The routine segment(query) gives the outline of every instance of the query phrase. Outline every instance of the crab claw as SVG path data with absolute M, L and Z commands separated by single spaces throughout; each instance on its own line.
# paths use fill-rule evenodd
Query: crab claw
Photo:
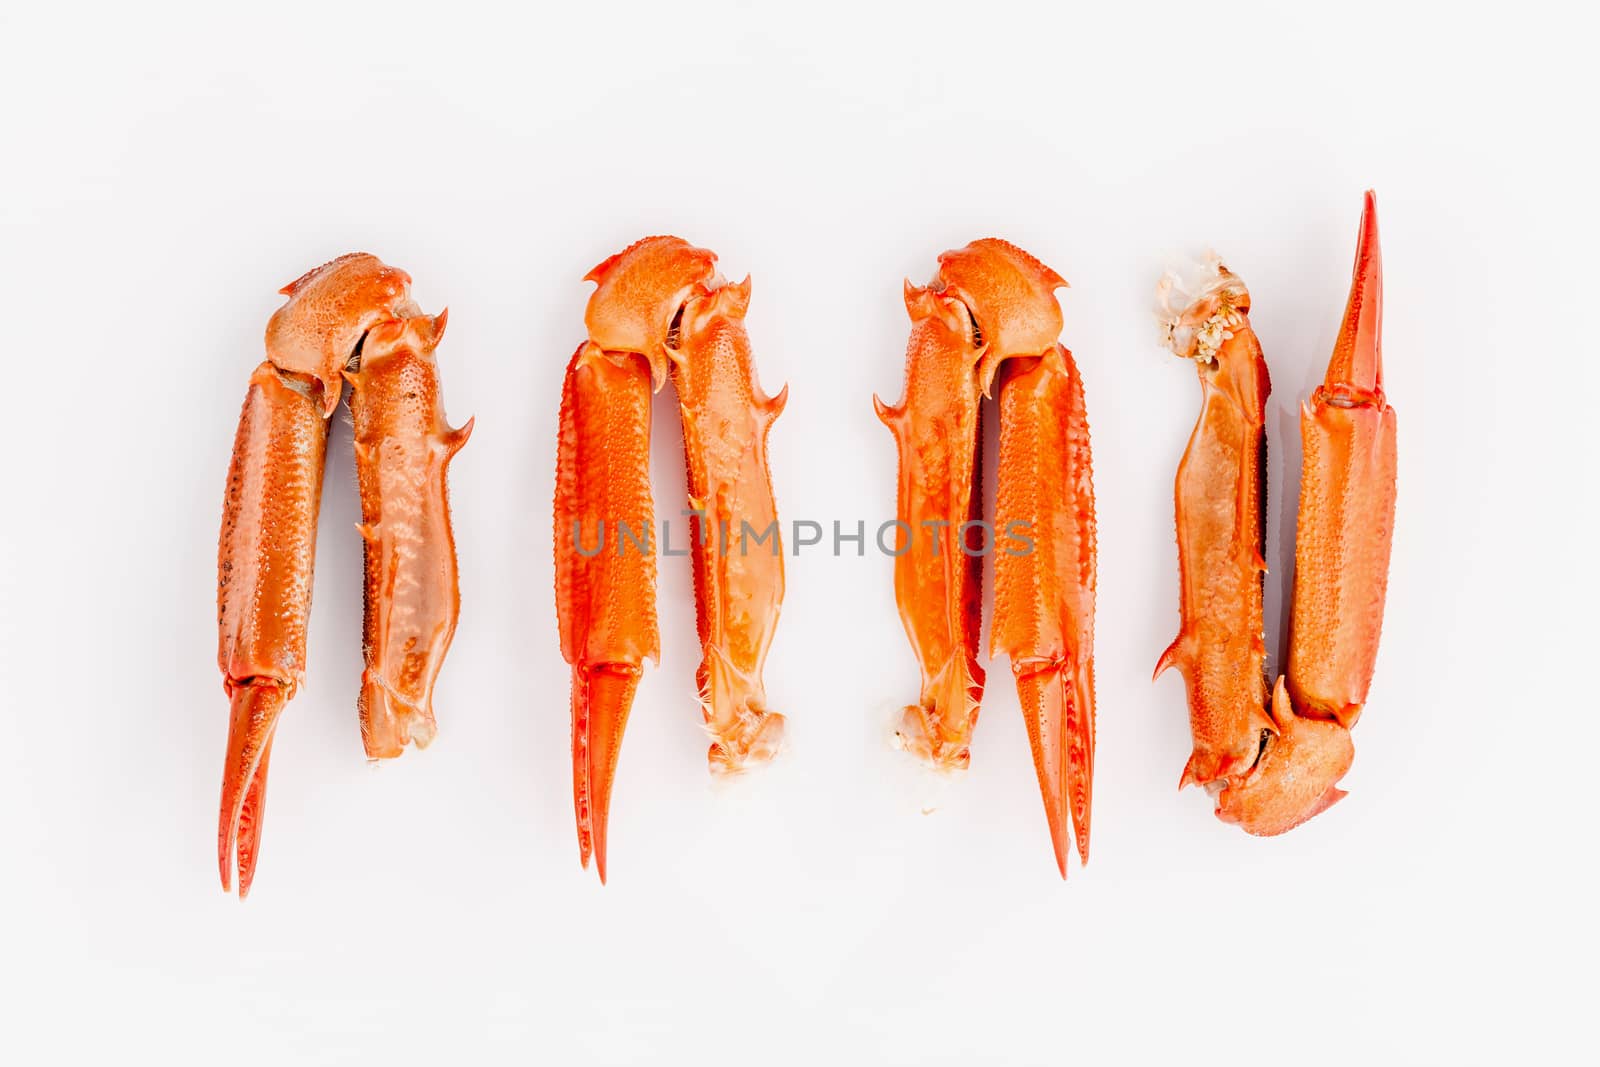
M 1394 516 L 1396 468 L 1395 417 L 1382 389 L 1381 328 L 1382 278 L 1374 195 L 1366 193 L 1347 311 L 1325 377 L 1301 411 L 1302 466 L 1295 543 L 1296 560 L 1286 669 L 1265 701 L 1263 619 L 1265 452 L 1265 405 L 1271 384 L 1249 320 L 1249 296 L 1241 281 L 1212 257 L 1193 286 L 1170 275 L 1160 284 L 1157 314 L 1169 349 L 1196 363 L 1203 390 L 1202 411 L 1175 480 L 1183 627 L 1157 667 L 1179 666 L 1187 683 L 1194 748 L 1182 784 L 1202 784 L 1216 797 L 1218 817 L 1258 836 L 1281 834 L 1329 808 L 1345 795 L 1337 786 L 1354 759 L 1350 733 L 1367 698 L 1381 629 Z
M 1381 404 L 1383 379 L 1381 340 L 1382 316 L 1382 264 L 1374 191 L 1368 190 L 1365 194 L 1351 285 L 1344 319 L 1326 374 L 1324 388 L 1335 395 L 1359 401 L 1377 399 Z
M 1257 763 L 1245 774 L 1220 780 L 1222 787 L 1216 795 L 1216 816 L 1223 821 L 1237 825 L 1254 836 L 1272 836 L 1284 833 L 1330 808 L 1347 794 L 1336 785 L 1352 765 L 1354 751 L 1349 731 L 1335 721 L 1299 716 L 1293 709 L 1282 677 L 1278 679 L 1269 709 L 1278 731 L 1264 733 Z
M 1034 256 L 1003 240 L 988 237 L 940 255 L 938 271 L 926 289 L 906 283 L 904 297 L 912 322 L 903 399 L 893 407 L 874 397 L 878 417 L 894 435 L 899 459 L 897 522 L 913 538 L 895 557 L 895 593 L 903 625 L 922 669 L 921 699 L 903 709 L 895 734 L 896 745 L 944 771 L 966 769 L 986 679 L 977 652 L 982 620 L 983 555 L 993 554 L 994 594 L 990 654 L 1009 658 L 1027 729 L 1058 872 L 1064 877 L 1074 837 L 1081 862 L 1088 858 L 1094 740 L 1093 631 L 1096 538 L 1089 433 L 1082 381 L 1071 353 L 1057 341 L 1064 319 L 1054 293 L 1066 281 Z M 994 521 L 982 522 L 982 400 L 998 392 L 999 436 Z
M 281 712 L 303 679 L 317 522 L 329 422 L 310 383 L 285 373 L 268 361 L 259 365 L 252 376 L 241 413 L 225 494 L 218 558 L 218 662 L 232 706 L 221 797 L 218 842 L 222 884 L 228 889 L 236 861 L 241 897 L 249 890 L 259 849 L 260 825 L 270 744 Z
M 265 336 L 266 358 L 253 372 L 240 415 L 225 492 L 218 555 L 218 662 L 232 709 L 221 799 L 218 843 L 221 883 L 229 888 L 236 867 L 241 898 L 250 890 L 259 851 L 265 785 L 272 738 L 283 709 L 303 682 L 317 529 L 330 416 L 339 403 L 347 370 L 356 370 L 357 392 L 361 391 L 360 355 L 377 364 L 407 336 L 431 352 L 445 321 L 421 316 L 409 293 L 410 276 L 364 252 L 342 256 L 308 272 L 281 290 L 289 299 L 270 319 Z M 413 389 L 403 389 L 395 410 L 420 411 Z M 360 434 L 361 409 L 357 398 L 357 456 L 370 451 Z M 418 553 L 414 538 L 405 543 L 411 556 L 429 556 L 431 544 Z M 390 486 L 406 481 L 390 472 Z M 374 524 L 370 517 L 362 528 L 372 535 Z
M 659 662 L 660 642 L 655 606 L 656 558 L 650 544 L 655 521 L 649 474 L 652 392 L 672 377 L 682 424 L 698 635 L 704 653 L 697 680 L 712 773 L 738 772 L 773 758 L 781 744 L 785 718 L 768 707 L 760 675 L 785 592 L 781 543 L 767 460 L 767 433 L 786 405 L 787 388 L 770 397 L 759 386 L 744 318 L 751 298 L 751 280 L 730 285 L 715 272 L 715 254 L 668 235 L 644 238 L 598 265 L 586 278 L 597 283 L 584 316 L 589 335 L 568 364 L 560 414 L 555 505 L 556 596 L 563 656 L 572 668 L 571 704 L 574 799 L 580 855 L 584 867 L 594 857 L 602 883 L 607 873 L 607 822 L 621 741 L 646 658 Z M 671 553 L 669 532 L 663 529 L 663 553 Z
M 1382 276 L 1374 196 L 1367 192 L 1346 313 L 1324 380 L 1300 412 L 1303 459 L 1296 543 L 1296 564 L 1287 673 L 1288 692 L 1302 711 L 1352 727 L 1367 700 L 1381 633 L 1395 513 L 1397 472 L 1397 416 L 1384 395 L 1381 348 Z
M 233 870 L 237 867 L 239 898 L 246 898 L 253 881 L 258 856 L 271 745 L 278 720 L 290 694 L 285 687 L 270 681 L 258 681 L 232 686 L 230 720 L 218 835 L 218 861 L 223 891 L 231 891 Z
M 581 862 L 587 868 L 591 855 L 597 858 L 602 882 L 606 871 L 607 818 L 621 741 L 645 659 L 659 660 L 659 635 L 655 606 L 656 558 L 652 551 L 624 550 L 621 530 L 648 531 L 655 525 L 648 469 L 651 396 L 645 367 L 633 356 L 610 354 L 587 341 L 574 354 L 567 368 L 560 411 L 554 534 L 557 603 L 563 656 L 572 667 L 571 700 L 574 803 Z

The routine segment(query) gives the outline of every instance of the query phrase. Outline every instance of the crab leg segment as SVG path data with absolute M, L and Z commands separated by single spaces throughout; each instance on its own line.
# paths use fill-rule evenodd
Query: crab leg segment
M 903 539 L 894 566 L 895 590 L 903 625 L 921 668 L 921 699 L 904 708 L 896 736 L 902 748 L 942 769 L 963 769 L 970 763 L 970 743 L 986 677 L 977 657 L 982 612 L 981 559 L 968 558 L 963 524 L 981 518 L 980 469 L 980 389 L 976 367 L 983 352 L 970 313 L 958 298 L 941 292 L 937 281 L 925 289 L 906 283 L 904 297 L 912 325 L 907 351 L 905 397 L 893 408 L 873 397 L 878 416 L 894 435 L 899 455 L 897 518 Z
M 900 457 L 898 518 L 914 537 L 896 561 L 896 592 L 903 623 L 923 670 L 922 698 L 904 710 L 898 735 L 904 747 L 939 767 L 966 767 L 985 677 L 976 654 L 981 615 L 981 556 L 994 553 L 996 590 L 991 653 L 1011 659 L 1058 865 L 1063 875 L 1074 832 L 1081 860 L 1087 861 L 1093 760 L 1093 635 L 1095 535 L 1089 440 L 1081 378 L 1070 353 L 1057 342 L 1063 320 L 1053 292 L 1066 282 L 1032 256 L 1002 241 L 988 239 L 942 255 L 935 281 L 923 290 L 907 284 L 907 303 L 913 322 L 904 402 L 892 408 L 877 401 L 879 416 L 895 434 Z M 996 517 L 986 531 L 981 524 L 978 466 L 981 402 L 998 376 L 1000 435 Z
M 1183 291 L 1173 276 L 1164 279 L 1160 295 L 1168 344 L 1176 355 L 1193 360 L 1201 383 L 1202 408 L 1176 477 L 1175 502 L 1180 571 L 1180 631 L 1158 662 L 1156 676 L 1174 667 L 1182 674 L 1188 691 L 1193 749 L 1179 785 L 1204 784 L 1243 774 L 1255 764 L 1263 734 L 1273 728 L 1266 709 L 1263 603 L 1265 488 L 1265 407 L 1270 388 L 1267 367 L 1248 319 L 1250 297 L 1242 281 L 1218 261 L 1208 262 L 1192 295 Z
M 772 759 L 781 745 L 785 717 L 767 709 L 761 673 L 781 608 L 785 588 L 781 538 L 766 453 L 768 431 L 785 406 L 787 387 L 774 397 L 765 396 L 758 384 L 744 321 L 751 290 L 748 276 L 741 284 L 700 285 L 680 314 L 676 349 L 669 351 L 683 424 L 699 638 L 704 652 L 697 676 L 707 731 L 712 737 L 707 756 L 712 772 L 737 772 Z
M 588 277 L 598 284 L 585 313 L 589 336 L 569 365 L 563 394 L 556 493 L 557 602 L 565 658 L 572 665 L 574 791 L 581 859 L 594 855 L 603 882 L 606 869 L 606 822 L 620 741 L 645 658 L 658 659 L 652 507 L 648 474 L 651 390 L 672 376 L 680 399 L 689 487 L 698 624 L 704 655 L 698 675 L 712 771 L 737 771 L 776 754 L 784 717 L 767 709 L 760 673 L 784 593 L 782 559 L 765 449 L 767 431 L 783 407 L 785 393 L 767 398 L 756 382 L 744 320 L 750 284 L 728 285 L 715 272 L 715 255 L 672 237 L 650 237 L 603 262 Z
M 473 422 L 452 430 L 445 421 L 435 349 L 444 332 L 446 314 L 435 317 L 417 316 L 384 322 L 367 333 L 356 370 L 346 373 L 351 384 L 356 464 L 362 504 L 365 571 L 364 651 L 366 660 L 359 703 L 362 735 L 368 758 L 396 758 L 410 740 L 425 748 L 437 731 L 431 703 L 434 683 L 454 633 L 459 612 L 456 558 L 446 491 L 448 463 L 469 438 Z
M 232 708 L 221 796 L 218 839 L 219 868 L 224 889 L 230 888 L 236 865 L 240 897 L 248 894 L 257 860 L 270 747 L 280 714 L 303 680 L 316 536 L 329 417 L 339 401 L 342 370 L 373 325 L 415 311 L 408 294 L 409 277 L 367 255 L 350 255 L 310 272 L 283 290 L 291 299 L 271 318 L 266 335 L 267 359 L 254 370 L 241 414 L 225 494 L 219 549 L 219 664 Z
M 1165 307 L 1163 320 L 1174 352 L 1196 359 L 1205 391 L 1203 414 L 1178 472 L 1177 512 L 1183 592 L 1181 633 L 1157 667 L 1178 666 L 1188 684 L 1195 749 L 1181 784 L 1200 783 L 1216 796 L 1218 817 L 1257 835 L 1281 834 L 1322 812 L 1346 795 L 1337 785 L 1354 759 L 1349 731 L 1367 697 L 1381 624 L 1394 511 L 1395 417 L 1383 394 L 1380 344 L 1381 276 L 1374 199 L 1368 192 L 1346 317 L 1324 383 L 1302 409 L 1303 470 L 1297 529 L 1297 558 L 1287 676 L 1278 678 L 1268 702 L 1262 673 L 1260 584 L 1247 591 L 1242 529 L 1255 546 L 1257 573 L 1262 532 L 1263 443 L 1252 460 L 1236 446 L 1236 419 L 1215 417 L 1214 385 L 1258 377 L 1261 402 L 1266 396 L 1265 368 L 1246 319 L 1248 300 L 1240 283 L 1220 265 L 1186 308 Z M 1250 421 L 1260 442 L 1260 405 Z M 1226 652 L 1247 647 L 1250 655 L 1237 659 Z

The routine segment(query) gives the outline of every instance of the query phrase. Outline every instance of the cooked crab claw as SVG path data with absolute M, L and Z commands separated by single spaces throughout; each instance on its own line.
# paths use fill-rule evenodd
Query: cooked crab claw
M 1300 712 L 1354 726 L 1367 699 L 1375 667 L 1385 602 L 1394 521 L 1397 477 L 1396 414 L 1384 394 L 1381 342 L 1382 276 L 1375 199 L 1367 192 L 1351 288 L 1344 319 L 1324 381 L 1300 410 L 1303 460 L 1296 541 L 1296 565 L 1287 672 L 1288 692 Z
M 896 744 L 939 769 L 966 769 L 986 678 L 978 657 L 982 610 L 982 556 L 994 554 L 995 591 L 990 654 L 1009 658 L 1025 720 L 1058 870 L 1064 878 L 1074 836 L 1081 863 L 1088 855 L 1094 745 L 1093 644 L 1095 533 L 1089 438 L 1082 381 L 1070 352 L 1057 341 L 1064 321 L 1053 292 L 1066 284 L 1059 275 L 1020 248 L 989 238 L 940 255 L 938 272 L 926 288 L 905 283 L 905 304 L 912 321 L 903 400 L 893 407 L 874 397 L 877 415 L 895 436 L 899 458 L 897 522 L 910 541 L 895 559 L 895 591 L 902 622 L 922 671 L 921 697 L 900 713 Z M 998 381 L 999 456 L 995 514 L 992 524 L 983 523 L 980 484 L 982 405 Z
M 1238 278 L 1213 259 L 1195 284 L 1164 279 L 1158 294 L 1164 338 L 1175 353 L 1195 361 L 1202 385 L 1202 412 L 1178 471 L 1175 494 L 1181 580 L 1181 630 L 1156 668 L 1178 667 L 1187 684 L 1194 749 L 1180 784 L 1201 784 L 1216 796 L 1218 817 L 1260 836 L 1282 833 L 1321 813 L 1345 795 L 1338 787 L 1355 754 L 1349 732 L 1367 699 L 1381 629 L 1395 501 L 1395 416 L 1383 394 L 1381 348 L 1381 264 L 1373 193 L 1367 192 L 1346 315 L 1323 383 L 1301 410 L 1303 460 L 1287 670 L 1268 695 L 1264 676 L 1263 591 L 1266 365 L 1248 319 L 1249 297 Z
M 767 433 L 785 405 L 787 389 L 769 398 L 759 387 L 744 319 L 751 295 L 750 280 L 731 285 L 715 272 L 715 255 L 672 236 L 645 238 L 602 262 L 585 279 L 597 283 L 584 316 L 589 336 L 568 363 L 561 406 L 555 501 L 556 596 L 564 657 L 572 668 L 574 799 L 581 863 L 594 857 L 602 883 L 606 879 L 608 814 L 621 739 L 646 659 L 659 660 L 659 636 L 655 605 L 655 525 L 648 470 L 652 390 L 672 379 L 680 402 L 691 518 L 687 539 L 692 560 L 702 661 L 696 677 L 712 772 L 737 772 L 773 758 L 782 743 L 785 717 L 768 707 L 761 675 L 785 591 L 782 552 L 766 453 Z
M 290 299 L 271 317 L 266 332 L 266 358 L 252 375 L 237 431 L 225 495 L 219 550 L 218 612 L 220 665 L 231 707 L 218 830 L 219 869 L 224 889 L 230 889 L 236 868 L 241 898 L 250 890 L 258 857 L 268 762 L 280 714 L 302 684 L 329 416 L 338 405 L 347 368 L 354 368 L 358 395 L 404 339 L 443 325 L 422 315 L 409 295 L 410 276 L 366 254 L 350 254 L 312 270 L 281 290 Z M 357 452 L 364 499 L 390 504 L 384 531 L 433 559 L 448 548 L 448 526 L 438 540 L 438 515 L 423 504 L 424 527 L 410 526 L 410 504 L 443 499 L 442 469 L 437 486 L 412 484 L 413 467 L 395 466 L 396 440 L 389 432 L 365 439 L 361 427 L 376 418 L 396 431 L 427 408 L 393 396 L 376 403 L 364 398 L 357 405 Z M 374 583 L 368 554 L 369 671 L 373 666 L 372 618 L 392 615 L 395 599 L 410 605 L 415 592 L 405 580 Z M 370 511 L 364 530 L 379 526 Z M 448 586 L 454 592 L 452 552 Z M 371 371 L 361 371 L 364 351 Z

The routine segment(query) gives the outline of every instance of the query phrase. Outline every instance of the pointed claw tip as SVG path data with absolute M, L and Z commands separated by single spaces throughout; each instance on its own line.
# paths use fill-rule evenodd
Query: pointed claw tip
M 1382 259 L 1374 193 L 1369 189 L 1365 196 L 1349 293 L 1343 321 L 1328 366 L 1323 388 L 1344 402 L 1381 403 L 1383 387 L 1382 347 Z
M 1052 849 L 1060 877 L 1065 881 L 1068 877 L 1068 855 L 1073 850 L 1064 817 L 1059 819 L 1052 814 L 1049 818 L 1049 826 L 1052 843 Z
M 1380 248 L 1375 193 L 1369 189 L 1365 193 L 1358 240 L 1357 275 L 1361 274 L 1363 268 L 1367 266 L 1369 259 L 1377 257 Z
M 237 830 L 235 836 L 227 840 L 219 854 L 220 881 L 225 894 L 234 895 L 237 885 L 237 897 L 241 902 L 247 898 L 253 881 L 254 871 L 254 855 L 238 853 Z M 233 878 L 237 869 L 237 884 Z
M 230 891 L 236 870 L 240 897 L 248 893 L 258 857 L 272 739 L 280 715 L 290 695 L 283 684 L 276 682 L 233 683 L 224 683 L 230 692 L 230 721 L 219 812 L 218 856 L 221 879 L 225 891 Z

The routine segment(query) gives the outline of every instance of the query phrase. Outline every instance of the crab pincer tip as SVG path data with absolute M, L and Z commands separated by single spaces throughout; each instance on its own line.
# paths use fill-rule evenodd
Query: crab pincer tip
M 218 849 L 219 871 L 224 892 L 231 892 L 234 870 L 238 876 L 238 894 L 242 901 L 248 894 L 254 878 L 264 811 L 264 800 L 273 733 L 288 696 L 280 686 L 269 684 L 238 684 L 232 689 L 230 726 L 219 817 Z
M 1325 386 L 1330 389 L 1355 392 L 1365 395 L 1381 395 L 1383 383 L 1381 342 L 1382 316 L 1382 261 L 1374 191 L 1366 190 L 1349 295 L 1343 322 L 1327 372 Z

